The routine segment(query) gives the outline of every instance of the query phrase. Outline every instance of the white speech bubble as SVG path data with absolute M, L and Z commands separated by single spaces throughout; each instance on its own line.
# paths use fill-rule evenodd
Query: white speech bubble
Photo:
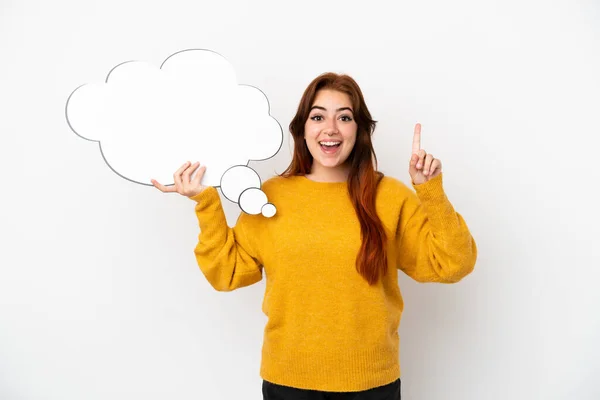
M 234 166 L 227 170 L 223 175 L 220 182 L 221 190 L 226 198 L 234 202 L 239 202 L 239 197 L 244 190 L 248 188 L 260 188 L 261 186 L 260 176 L 252 169 L 246 166 Z
M 244 190 L 240 196 L 239 205 L 243 211 L 249 214 L 258 214 L 262 213 L 266 217 L 271 217 L 275 214 L 276 210 L 273 204 L 269 203 L 268 202 L 266 194 L 261 190 L 257 188 L 249 188 Z
M 74 90 L 67 101 L 66 115 L 70 128 L 82 138 L 99 142 L 102 155 L 111 169 L 122 177 L 136 183 L 151 185 L 151 178 L 166 185 L 173 185 L 173 173 L 186 161 L 198 161 L 207 168 L 201 183 L 207 186 L 219 186 L 223 174 L 233 166 L 245 166 L 252 160 L 264 160 L 274 156 L 280 150 L 283 140 L 283 131 L 279 124 L 269 113 L 269 103 L 263 92 L 253 86 L 237 84 L 234 68 L 224 57 L 210 50 L 185 50 L 174 54 L 167 58 L 160 68 L 144 62 L 132 61 L 119 64 L 109 72 L 106 82 L 83 85 Z
M 220 184 L 223 195 L 228 199 L 239 204 L 240 208 L 245 212 L 249 214 L 262 214 L 267 217 L 272 217 L 276 212 L 276 208 L 268 202 L 266 194 L 260 189 L 261 183 L 259 175 L 252 169 L 246 166 L 234 166 L 226 171 L 223 175 Z

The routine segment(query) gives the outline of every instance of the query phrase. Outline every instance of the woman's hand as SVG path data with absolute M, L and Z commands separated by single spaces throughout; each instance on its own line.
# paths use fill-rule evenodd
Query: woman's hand
M 199 166 L 199 162 L 192 164 L 188 161 L 179 168 L 174 174 L 174 186 L 165 186 L 152 179 L 151 182 L 157 189 L 165 193 L 175 192 L 188 197 L 192 197 L 203 191 L 207 187 L 200 184 L 206 168 L 205 166 L 200 167 L 196 175 L 193 179 L 189 179 Z
M 413 183 L 416 185 L 424 183 L 441 174 L 442 165 L 440 160 L 434 158 L 431 154 L 427 154 L 425 150 L 421 149 L 421 126 L 418 122 L 415 126 L 413 139 L 412 154 L 409 166 L 409 173 Z

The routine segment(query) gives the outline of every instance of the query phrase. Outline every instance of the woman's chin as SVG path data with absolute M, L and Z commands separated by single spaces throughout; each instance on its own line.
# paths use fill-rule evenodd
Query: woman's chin
M 340 159 L 336 157 L 335 159 L 321 159 L 320 162 L 321 165 L 326 168 L 333 169 L 343 168 L 344 167 L 344 163 Z
M 341 163 L 336 160 L 322 160 L 321 165 L 326 168 L 333 168 L 331 169 L 337 168 L 341 166 Z

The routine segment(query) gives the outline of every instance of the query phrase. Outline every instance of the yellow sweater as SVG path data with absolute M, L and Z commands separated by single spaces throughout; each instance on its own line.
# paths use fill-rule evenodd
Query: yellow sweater
M 398 283 L 398 268 L 418 282 L 457 282 L 473 270 L 477 255 L 476 245 L 462 217 L 456 212 L 443 191 L 442 179 L 440 175 L 426 183 L 413 186 L 416 192 L 394 178 L 384 177 L 377 189 L 376 208 L 388 235 L 388 274 L 374 286 L 370 286 L 356 270 L 355 262 L 360 246 L 360 225 L 348 195 L 346 183 L 328 183 L 314 182 L 303 176 L 287 178 L 275 177 L 263 182 L 262 189 L 278 210 L 274 218 L 241 213 L 234 228 L 228 227 L 217 189 L 210 187 L 192 198 L 201 231 L 195 253 L 199 267 L 210 284 L 218 291 L 229 291 L 256 283 L 266 274 L 266 286 L 262 309 L 268 319 L 265 329 L 260 374 L 263 379 L 277 384 L 304 389 L 341 392 L 360 391 L 390 383 L 400 377 L 398 328 L 403 308 L 403 302 Z

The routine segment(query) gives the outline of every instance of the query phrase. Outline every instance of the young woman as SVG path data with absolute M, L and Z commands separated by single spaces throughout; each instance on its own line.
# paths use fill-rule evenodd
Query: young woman
M 195 253 L 199 266 L 206 278 L 216 290 L 229 291 L 256 283 L 262 279 L 264 270 L 267 278 L 262 310 L 268 318 L 264 333 L 261 368 L 264 399 L 400 399 L 399 328 L 403 302 L 398 283 L 398 269 L 419 282 L 456 283 L 473 270 L 477 255 L 476 245 L 463 218 L 454 209 L 443 191 L 441 162 L 420 147 L 421 126 L 415 125 L 412 153 L 408 166 L 413 190 L 398 180 L 378 172 L 371 137 L 377 123 L 372 119 L 358 84 L 350 76 L 327 73 L 316 78 L 305 90 L 290 128 L 295 143 L 293 159 L 285 172 L 264 182 L 261 188 L 278 208 L 273 218 L 241 213 L 234 228 L 228 227 L 217 190 L 200 184 L 206 166 L 186 163 L 174 173 L 175 186 L 166 187 L 153 180 L 154 185 L 163 192 L 178 192 L 196 202 L 195 209 L 201 231 Z M 198 173 L 192 181 L 189 176 L 199 168 Z

